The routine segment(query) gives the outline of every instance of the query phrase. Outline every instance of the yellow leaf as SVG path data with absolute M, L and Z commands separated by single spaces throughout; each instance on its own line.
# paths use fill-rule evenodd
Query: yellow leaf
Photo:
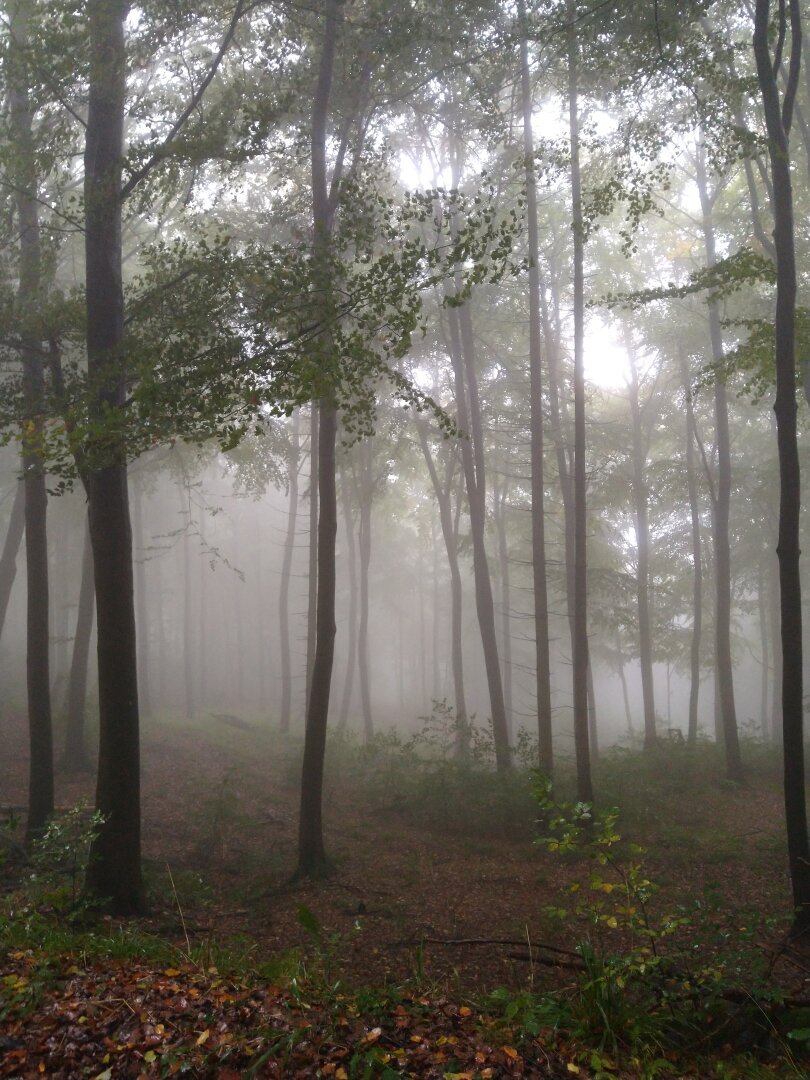
M 517 1059 L 519 1055 L 517 1050 L 510 1046 L 503 1046 L 502 1049 L 503 1051 L 510 1059 L 515 1060 Z
M 145 1061 L 151 1064 L 156 1060 L 156 1053 L 152 1050 L 148 1050 L 144 1055 L 144 1061 Z
M 607 925 L 611 928 L 615 929 L 618 925 L 618 922 L 615 916 L 610 916 L 605 920 Z
M 348 1080 L 348 1074 L 343 1067 L 339 1067 L 335 1072 L 335 1076 L 336 1080 Z
M 210 1036 L 211 1033 L 209 1029 L 205 1029 L 199 1036 L 196 1041 L 196 1045 L 199 1046 L 205 1043 Z
M 180 970 L 175 968 L 169 968 L 164 971 L 164 975 L 168 977 L 175 977 L 181 974 Z
M 379 1040 L 382 1033 L 381 1027 L 375 1027 L 368 1032 L 362 1041 L 367 1044 L 372 1044 Z
M 465 1006 L 461 1006 L 459 1009 L 459 1015 L 462 1017 L 467 1017 L 471 1015 L 472 1011 L 469 1007 Z
M 570 1073 L 575 1074 L 580 1074 L 580 1068 L 573 1063 L 567 1063 L 567 1069 Z

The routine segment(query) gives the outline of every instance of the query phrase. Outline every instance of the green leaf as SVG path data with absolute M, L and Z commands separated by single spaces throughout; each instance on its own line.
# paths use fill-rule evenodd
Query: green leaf
M 319 939 L 323 930 L 317 917 L 308 906 L 302 903 L 298 906 L 297 913 L 297 918 L 300 925 L 312 936 Z

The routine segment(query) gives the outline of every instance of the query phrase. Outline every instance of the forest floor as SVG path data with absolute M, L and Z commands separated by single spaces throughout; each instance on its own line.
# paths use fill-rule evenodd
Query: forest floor
M 42 965 L 22 941 L 13 941 L 4 966 L 6 997 L 28 1001 L 29 1008 L 6 1008 L 10 1057 L 0 1076 L 222 1075 L 235 1076 L 262 1057 L 250 1042 L 260 1015 L 284 1050 L 260 1065 L 257 1076 L 452 1076 L 688 1075 L 734 1077 L 807 1075 L 797 1058 L 810 1035 L 810 956 L 785 941 L 790 909 L 777 757 L 751 744 L 746 785 L 725 785 L 715 748 L 665 746 L 652 758 L 622 750 L 608 753 L 594 771 L 599 804 L 621 809 L 615 831 L 646 850 L 613 848 L 603 871 L 586 841 L 567 855 L 538 844 L 538 806 L 525 770 L 504 782 L 482 763 L 457 767 L 434 729 L 413 743 L 382 736 L 370 749 L 344 738 L 330 743 L 325 804 L 326 840 L 334 871 L 321 881 L 294 881 L 300 745 L 256 724 L 244 727 L 208 716 L 196 722 L 146 722 L 143 743 L 144 850 L 151 905 L 149 917 L 125 923 L 101 920 L 108 947 L 77 963 L 75 949 L 66 951 L 58 973 L 59 999 L 27 1000 Z M 80 1005 L 95 998 L 142 1017 L 131 1073 L 120 1054 L 76 1058 L 75 1072 L 59 1073 L 44 1055 L 30 1057 L 29 1023 L 45 1038 L 59 1012 L 93 1017 Z M 660 964 L 645 948 L 691 963 L 687 977 L 661 964 L 655 1000 L 666 1001 L 668 984 L 695 997 L 693 1026 L 676 1053 L 650 1026 L 652 1050 L 633 1072 L 634 1047 L 644 1041 L 643 1001 L 632 989 L 640 966 Z M 3 805 L 25 804 L 27 753 L 24 725 L 16 714 L 1 715 Z M 168 1029 L 179 1003 L 211 1019 L 174 1058 Z M 93 777 L 58 775 L 57 804 L 63 811 L 93 797 Z M 149 1058 L 143 1016 L 161 1015 L 160 1001 L 167 1013 Z M 125 940 L 155 942 L 153 961 L 133 959 Z M 648 941 L 630 904 L 640 896 Z M 564 1005 L 555 1010 L 542 1004 L 549 994 Z M 762 1022 L 751 1024 L 751 1004 Z

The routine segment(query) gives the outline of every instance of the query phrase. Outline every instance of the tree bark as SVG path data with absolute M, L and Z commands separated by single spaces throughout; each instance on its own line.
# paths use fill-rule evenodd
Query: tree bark
M 800 472 L 797 437 L 796 366 L 795 349 L 796 271 L 789 137 L 793 107 L 800 69 L 802 36 L 799 0 L 790 0 L 778 9 L 782 30 L 786 30 L 786 14 L 789 10 L 791 44 L 788 83 L 781 103 L 768 41 L 770 0 L 756 0 L 755 24 L 753 44 L 768 137 L 773 190 L 772 203 L 777 274 L 775 330 L 777 443 L 780 471 L 780 500 L 778 554 L 780 575 L 782 657 L 783 661 L 782 702 L 784 758 L 784 786 L 788 849 L 794 905 L 794 934 L 806 935 L 810 930 L 810 845 L 807 823 L 803 723 L 803 656 L 800 563 Z
M 584 246 L 579 145 L 578 73 L 579 61 L 576 28 L 572 21 L 568 36 L 568 78 L 571 161 L 574 307 L 574 517 L 573 692 L 574 728 L 578 800 L 589 803 L 593 801 L 593 788 L 591 775 L 588 704 L 588 683 L 589 653 L 587 623 L 587 593 L 586 436 L 584 362 Z
M 331 396 L 320 400 L 317 468 L 318 486 L 317 583 L 316 641 L 306 726 L 302 774 L 297 875 L 307 877 L 321 875 L 328 867 L 323 836 L 322 812 L 324 763 L 335 637 L 335 568 L 337 520 L 336 463 L 337 409 Z M 333 344 L 328 324 L 332 315 L 330 254 L 332 215 L 327 178 L 326 144 L 337 40 L 343 17 L 343 0 L 327 0 L 322 48 L 312 114 L 311 148 L 313 215 L 313 261 L 327 326 L 318 343 L 324 366 L 331 364 Z M 324 381 L 329 382 L 327 369 Z
M 548 777 L 553 774 L 553 753 L 548 594 L 545 545 L 543 379 L 542 360 L 538 217 L 532 117 L 533 106 L 530 77 L 528 38 L 526 28 L 526 8 L 524 0 L 518 0 L 518 17 L 523 27 L 520 46 L 521 78 L 521 96 L 526 185 L 529 270 L 529 324 L 530 410 L 533 604 L 535 631 L 535 656 L 539 767 Z
M 281 671 L 281 707 L 280 728 L 285 734 L 290 730 L 292 707 L 292 672 L 289 607 L 290 577 L 292 568 L 298 516 L 298 476 L 300 464 L 300 414 L 296 411 L 293 417 L 288 448 L 288 514 L 279 592 L 279 612 Z
M 124 327 L 121 238 L 122 207 L 120 195 L 123 154 L 124 105 L 127 79 L 124 22 L 128 8 L 127 0 L 88 0 L 87 13 L 90 36 L 90 80 L 85 152 L 85 233 L 88 372 L 96 393 L 90 407 L 99 431 L 87 437 L 83 454 L 94 565 L 97 614 L 100 732 L 96 807 L 104 819 L 91 848 L 86 884 L 93 895 L 108 899 L 115 914 L 127 914 L 142 910 L 139 723 L 131 529 L 128 503 L 126 453 L 122 437 L 109 427 L 109 417 L 121 412 L 125 398 L 125 371 L 121 351 Z
M 89 522 L 86 522 L 83 549 L 80 590 L 68 689 L 66 731 L 63 767 L 67 772 L 83 771 L 89 768 L 85 739 L 85 721 L 89 656 L 94 618 L 94 606 L 95 598 L 93 556 L 89 530 Z
M 45 468 L 41 451 L 45 393 L 43 353 L 36 323 L 42 299 L 42 270 L 38 213 L 36 156 L 33 135 L 33 108 L 26 85 L 26 52 L 28 45 L 28 4 L 22 1 L 13 9 L 10 38 L 10 77 L 8 90 L 10 129 L 14 147 L 12 172 L 19 239 L 19 285 L 17 302 L 21 325 L 24 409 L 22 455 L 25 496 L 25 535 L 27 591 L 27 690 L 29 729 L 29 791 L 27 825 L 27 840 L 41 833 L 54 809 L 53 745 L 50 688 L 49 637 L 49 577 L 47 535 L 47 497 Z
M 724 374 L 719 370 L 715 376 L 714 391 L 716 440 L 718 471 L 713 506 L 716 599 L 715 604 L 715 645 L 717 674 L 727 778 L 739 782 L 742 778 L 742 771 L 734 691 L 731 645 L 731 564 L 729 524 L 732 474 L 727 394 Z M 716 248 L 712 214 L 713 202 L 709 192 L 703 147 L 698 149 L 696 177 L 702 212 L 702 225 L 707 262 L 710 267 L 716 264 Z M 719 366 L 723 362 L 724 351 L 719 308 L 716 301 L 709 301 L 709 323 L 713 361 Z

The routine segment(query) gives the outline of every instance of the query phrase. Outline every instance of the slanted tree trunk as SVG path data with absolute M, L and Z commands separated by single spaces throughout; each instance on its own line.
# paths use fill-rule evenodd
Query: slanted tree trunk
M 25 530 L 27 597 L 27 689 L 29 728 L 29 788 L 27 835 L 29 840 L 42 831 L 54 809 L 53 745 L 50 692 L 49 648 L 49 578 L 47 536 L 47 498 L 45 468 L 39 445 L 43 429 L 45 383 L 41 337 L 35 328 L 42 299 L 42 276 L 37 194 L 37 175 L 33 128 L 33 110 L 26 84 L 26 52 L 28 45 L 28 4 L 23 0 L 13 9 L 10 39 L 10 78 L 8 87 L 10 131 L 14 147 L 12 166 L 14 195 L 19 235 L 19 286 L 17 302 L 21 324 L 24 408 L 23 439 L 23 471 L 25 494 Z
M 281 668 L 281 707 L 280 728 L 285 734 L 290 730 L 292 706 L 292 674 L 289 605 L 290 579 L 293 561 L 298 517 L 298 476 L 300 465 L 300 415 L 297 411 L 293 416 L 288 447 L 288 504 L 287 525 L 279 591 L 279 613 Z
M 95 593 L 94 582 L 93 556 L 88 523 L 86 523 L 83 550 L 79 599 L 68 688 L 65 744 L 62 765 L 65 771 L 72 773 L 87 770 L 90 764 L 86 749 L 85 730 L 88 666 L 94 616 Z
M 742 773 L 733 679 L 733 663 L 731 649 L 731 565 L 729 523 L 732 475 L 727 394 L 724 375 L 720 369 L 715 375 L 714 390 L 717 461 L 717 481 L 713 504 L 715 568 L 715 643 L 717 676 L 727 777 L 733 781 L 741 781 Z M 704 150 L 700 146 L 697 156 L 696 178 L 701 205 L 703 234 L 708 267 L 716 264 L 716 249 L 713 220 L 713 200 L 709 192 Z M 724 353 L 720 312 L 716 301 L 709 301 L 709 324 L 713 360 L 720 368 Z
M 574 522 L 573 687 L 574 731 L 578 800 L 585 802 L 593 802 L 593 788 L 591 775 L 588 702 L 589 653 L 587 623 L 587 582 L 586 447 L 584 352 L 584 246 L 581 179 L 579 154 L 578 55 L 577 30 L 572 20 L 568 35 L 568 78 L 571 163 L 574 303 Z M 569 5 L 569 16 L 573 15 L 573 5 Z
M 309 877 L 323 873 L 327 866 L 322 819 L 323 777 L 335 636 L 335 552 L 337 526 L 336 458 L 337 408 L 332 397 L 324 397 L 319 406 L 317 577 L 316 641 L 306 725 L 302 777 L 297 875 Z M 324 365 L 331 362 L 333 345 L 329 323 L 332 316 L 330 252 L 332 220 L 327 172 L 327 131 L 333 80 L 337 40 L 343 17 L 343 0 L 327 0 L 324 21 L 324 33 L 311 124 L 311 150 L 313 217 L 313 260 L 326 326 L 317 344 Z
M 640 398 L 637 359 L 627 333 L 626 342 L 631 375 L 629 386 L 632 439 L 633 490 L 637 555 L 636 594 L 637 598 L 639 649 L 644 719 L 644 747 L 651 750 L 657 743 L 649 588 L 650 541 L 648 494 L 645 477 L 647 455 L 645 447 Z
M 2 634 L 12 588 L 16 575 L 16 561 L 25 528 L 25 484 L 22 479 L 16 482 L 9 523 L 0 559 L 0 636 Z
M 466 486 L 473 546 L 473 564 L 477 613 L 482 643 L 490 702 L 497 769 L 502 772 L 511 768 L 511 759 L 496 631 L 491 579 L 485 542 L 485 514 L 486 498 L 483 453 L 483 429 L 475 369 L 474 342 L 469 306 L 466 302 L 458 308 L 450 308 L 448 313 L 457 410 L 460 427 L 470 436 L 461 440 L 461 453 Z
M 803 655 L 799 535 L 800 529 L 800 472 L 797 437 L 796 365 L 795 348 L 796 272 L 789 134 L 800 69 L 802 33 L 799 0 L 791 0 L 779 6 L 780 35 L 790 33 L 789 79 L 781 103 L 768 39 L 770 0 L 756 0 L 753 44 L 767 130 L 773 190 L 772 207 L 776 253 L 777 287 L 775 327 L 777 440 L 780 471 L 780 500 L 778 553 L 780 574 L 781 636 L 783 664 L 782 699 L 785 805 L 788 847 L 794 907 L 794 934 L 806 935 L 810 930 L 810 845 L 807 823 L 803 723 Z
M 97 615 L 100 733 L 96 807 L 105 819 L 92 845 L 87 874 L 87 889 L 98 897 L 108 898 L 115 914 L 129 914 L 142 909 L 139 714 L 131 533 L 127 486 L 126 451 L 119 436 L 105 429 L 105 417 L 123 408 L 126 382 L 123 356 L 124 305 L 121 271 L 121 181 L 127 68 L 124 23 L 129 6 L 126 0 L 87 0 L 90 75 L 85 154 L 85 216 L 87 351 L 90 384 L 96 388 L 90 411 L 100 431 L 86 440 L 83 457 L 94 562 Z
M 444 484 L 440 480 L 429 446 L 424 426 L 420 423 L 418 429 L 421 444 L 439 510 L 440 524 L 448 561 L 451 589 L 451 660 L 454 688 L 454 699 L 457 728 L 459 735 L 457 749 L 462 755 L 467 750 L 467 710 L 465 696 L 462 637 L 462 583 L 458 557 L 457 530 L 454 525 L 450 495 L 455 468 L 455 454 L 448 459 L 447 475 Z
M 530 423 L 531 458 L 533 604 L 535 631 L 535 657 L 539 768 L 550 777 L 553 772 L 552 709 L 551 690 L 548 596 L 545 543 L 543 393 L 538 217 L 532 122 L 533 104 L 531 88 L 525 0 L 518 0 L 518 17 L 523 27 L 520 46 L 521 76 L 521 96 L 526 185 L 529 270 L 529 345 L 531 418 Z

